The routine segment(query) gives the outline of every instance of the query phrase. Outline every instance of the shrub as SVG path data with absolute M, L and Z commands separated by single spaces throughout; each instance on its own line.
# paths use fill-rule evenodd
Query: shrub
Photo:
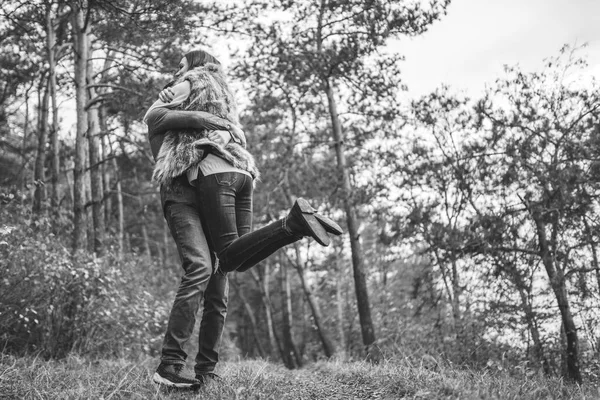
M 168 314 L 172 296 L 162 288 L 151 287 L 157 280 L 150 281 L 148 271 L 159 269 L 147 260 L 133 257 L 120 261 L 109 255 L 101 260 L 83 252 L 73 257 L 66 246 L 67 241 L 53 233 L 56 228 L 48 217 L 31 216 L 18 195 L 1 195 L 0 224 L 0 332 L 0 344 L 5 351 L 20 354 L 35 352 L 49 358 L 60 358 L 71 352 L 82 352 L 92 355 L 112 356 L 135 355 L 141 353 L 155 354 L 159 347 Z M 159 293 L 158 297 L 151 293 Z

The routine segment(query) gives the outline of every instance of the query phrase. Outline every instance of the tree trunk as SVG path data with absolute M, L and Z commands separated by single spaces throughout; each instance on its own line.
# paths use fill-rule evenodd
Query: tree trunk
M 428 234 L 426 239 L 435 257 L 436 262 L 441 274 L 443 285 L 447 295 L 448 302 L 452 311 L 452 323 L 450 327 L 451 333 L 457 341 L 462 339 L 461 333 L 462 331 L 462 314 L 460 308 L 460 299 L 461 291 L 460 286 L 458 283 L 459 276 L 454 259 L 450 264 L 454 267 L 448 267 L 439 253 L 438 245 L 431 238 Z M 443 334 L 445 337 L 446 333 Z
M 131 252 L 132 247 L 131 242 L 131 237 L 130 233 L 126 232 L 125 234 L 124 232 L 124 252 Z
M 112 168 L 115 174 L 116 183 L 115 186 L 115 194 L 117 213 L 117 247 L 118 257 L 120 260 L 123 256 L 125 250 L 124 243 L 124 213 L 123 198 L 121 180 L 121 176 L 116 158 L 117 157 L 112 157 L 111 162 Z M 113 148 L 108 136 L 106 138 L 108 142 L 110 147 Z M 125 135 L 129 134 L 125 130 Z
M 156 242 L 156 248 L 158 261 L 162 263 L 164 261 L 164 257 L 163 248 L 160 242 Z
M 95 253 L 100 257 L 104 255 L 105 251 L 105 220 L 103 204 L 103 199 L 104 195 L 103 184 L 102 162 L 100 153 L 101 149 L 101 143 L 100 136 L 101 132 L 98 105 L 96 104 L 88 108 L 88 134 L 91 188 L 92 221 L 93 223 L 93 248 Z M 93 81 L 93 64 L 88 62 L 87 75 L 87 80 L 90 85 Z M 92 102 L 96 96 L 94 88 L 89 88 L 89 97 Z M 92 47 L 88 43 L 88 48 Z
M 374 363 L 378 363 L 381 359 L 381 355 L 380 350 L 376 344 L 376 340 L 374 326 L 372 320 L 365 274 L 364 258 L 359 236 L 358 231 L 358 224 L 356 214 L 351 200 L 352 188 L 344 150 L 344 139 L 341 125 L 338 117 L 336 101 L 335 100 L 333 90 L 329 81 L 325 80 L 325 88 L 332 125 L 332 136 L 334 141 L 339 175 L 341 179 L 344 205 L 346 216 L 350 241 L 352 258 L 353 269 L 358 311 L 363 341 L 367 354 L 367 360 Z
M 90 171 L 89 148 L 89 135 L 87 139 L 88 144 L 88 148 L 86 149 L 85 172 L 84 178 L 85 192 L 85 214 L 87 230 L 87 250 L 90 252 L 94 252 L 94 241 L 95 237 L 94 235 L 93 212 L 91 198 L 92 200 L 91 178 Z
M 112 209 L 112 196 L 106 196 L 110 191 L 110 177 L 109 164 L 106 163 L 107 159 L 112 152 L 108 145 L 108 130 L 106 121 L 107 115 L 106 108 L 103 102 L 98 103 L 99 130 L 100 130 L 98 134 L 100 142 L 100 155 L 102 162 L 99 167 L 102 175 L 102 180 L 104 220 L 105 230 L 110 230 L 110 226 Z M 112 50 L 108 50 L 106 56 L 103 67 L 102 66 L 101 81 L 106 81 L 108 73 L 113 63 Z M 105 94 L 104 93 L 103 89 L 99 89 L 99 95 Z M 90 78 L 90 82 L 92 82 L 93 78 Z
M 294 265 L 299 276 L 305 297 L 309 305 L 318 334 L 322 344 L 324 353 L 327 358 L 332 357 L 335 353 L 335 347 L 326 330 L 323 324 L 323 318 L 318 303 L 307 282 L 304 269 L 302 265 L 301 256 L 297 243 L 294 243 L 296 258 Z
M 587 237 L 589 241 L 590 249 L 592 257 L 592 266 L 595 272 L 596 280 L 596 285 L 597 283 L 599 294 L 600 292 L 600 268 L 596 244 L 594 241 L 592 231 L 587 220 L 587 216 L 583 216 L 583 220 L 585 231 L 585 237 Z
M 163 245 L 163 253 L 164 257 L 163 264 L 165 266 L 169 264 L 170 256 L 170 244 L 169 237 L 168 226 L 164 218 L 162 218 L 162 223 L 163 241 L 162 239 Z
M 451 286 L 452 290 L 451 305 L 453 315 L 454 329 L 459 345 L 464 346 L 469 346 L 473 345 L 469 341 L 465 327 L 465 323 L 461 309 L 462 287 L 460 283 L 459 269 L 456 261 L 456 256 L 452 254 L 452 259 L 450 263 L 451 267 Z
M 58 137 L 58 112 L 57 91 L 56 68 L 55 49 L 56 39 L 55 28 L 51 13 L 51 7 L 48 7 L 46 14 L 47 53 L 49 68 L 49 78 L 50 94 L 52 113 L 52 121 L 50 131 L 51 155 L 51 201 L 52 213 L 56 218 L 59 214 L 60 193 L 59 186 L 60 164 L 60 147 Z
M 124 237 L 124 213 L 123 198 L 121 181 L 119 175 L 115 186 L 116 188 L 117 214 L 117 245 L 118 259 L 122 258 L 125 250 Z M 115 159 L 113 159 L 113 164 L 115 169 L 117 168 Z
M 339 347 L 343 353 L 343 358 L 346 358 L 347 345 L 346 340 L 344 329 L 344 302 L 342 290 L 343 290 L 342 284 L 345 275 L 341 264 L 336 257 L 335 265 L 336 263 L 336 269 L 335 271 L 337 275 L 336 284 L 336 294 L 337 316 L 337 324 L 339 340 Z
M 65 198 L 67 199 L 66 204 L 66 208 L 74 208 L 74 192 L 73 181 L 74 159 L 69 159 L 65 161 L 64 169 L 64 173 L 66 184 Z
M 88 34 L 84 18 L 84 11 L 87 7 L 87 0 L 73 3 L 73 19 L 72 23 L 74 44 L 74 73 L 77 123 L 76 128 L 74 177 L 73 181 L 74 191 L 73 251 L 85 250 L 87 241 L 86 234 L 87 230 L 85 214 L 85 154 L 87 147 L 87 131 L 88 127 L 87 114 L 85 107 L 88 99 L 86 87 L 88 52 Z
M 113 199 L 114 197 L 111 188 L 111 164 L 107 162 L 111 156 L 111 150 L 109 146 L 106 119 L 106 111 L 104 107 L 100 105 L 99 109 L 100 131 L 100 139 L 102 152 L 101 156 L 103 161 L 102 166 L 102 179 L 104 198 L 104 206 L 105 228 L 107 232 L 111 232 L 111 226 L 113 210 Z
M 268 281 L 269 275 L 269 262 L 267 259 L 264 263 L 264 270 L 263 279 L 260 278 L 256 272 L 256 268 L 251 269 L 248 271 L 256 282 L 260 292 L 265 312 L 268 336 L 271 352 L 277 350 L 279 355 L 282 360 L 284 359 L 284 353 L 283 348 L 278 338 L 275 333 L 272 312 L 272 305 L 269 296 L 269 285 Z
M 47 193 L 45 183 L 46 148 L 48 140 L 48 118 L 49 96 L 49 87 L 47 78 L 44 76 L 43 78 L 45 82 L 44 87 L 44 93 L 41 101 L 39 105 L 38 138 L 37 153 L 34 170 L 34 180 L 35 188 L 33 206 L 33 213 L 40 213 L 44 211 L 44 204 L 46 200 Z
M 512 262 L 503 263 L 503 269 L 507 272 L 510 281 L 514 284 L 516 289 L 519 294 L 523 311 L 525 315 L 526 322 L 533 342 L 533 357 L 536 362 L 540 363 L 546 376 L 550 374 L 550 365 L 547 358 L 545 356 L 540 334 L 539 328 L 534 310 L 529 297 L 530 293 L 528 290 L 528 286 L 515 266 Z
M 259 332 L 254 312 L 243 292 L 239 286 L 233 278 L 230 281 L 232 285 L 236 290 L 238 296 L 243 305 L 247 315 L 250 321 L 250 326 L 256 347 L 258 353 L 261 358 L 266 358 L 266 354 L 264 349 L 261 343 L 260 338 Z
M 19 172 L 16 174 L 15 181 L 17 182 L 19 190 L 24 192 L 28 183 L 28 172 L 30 159 L 27 155 L 29 151 L 30 127 L 30 93 L 33 88 L 35 81 L 36 80 L 32 79 L 29 87 L 25 91 L 24 97 L 25 107 L 23 129 L 23 139 L 21 145 L 21 150 L 20 154 L 22 161 Z
M 143 204 L 140 197 L 140 205 L 142 208 L 141 226 L 141 230 L 143 245 L 143 254 L 149 259 L 152 257 L 151 252 L 149 236 L 148 235 L 146 223 L 147 223 L 146 218 L 146 213 L 144 209 L 143 208 Z
M 291 369 L 295 369 L 302 366 L 302 361 L 294 342 L 292 333 L 293 319 L 291 297 L 291 290 L 289 280 L 289 274 L 288 270 L 284 264 L 280 262 L 281 291 L 282 305 L 282 317 L 283 321 L 282 328 L 284 351 L 284 357 L 283 361 L 287 368 Z
M 543 346 L 540 335 L 539 329 L 531 302 L 529 300 L 528 295 L 524 288 L 526 286 L 516 271 L 514 271 L 513 278 L 514 279 L 520 296 L 528 327 L 533 343 L 533 347 L 534 359 L 542 365 L 543 370 L 546 375 L 549 375 L 550 371 L 550 366 L 548 361 L 544 354 Z
M 567 379 L 574 382 L 581 383 L 582 379 L 579 362 L 577 329 L 574 322 L 568 299 L 565 277 L 562 270 L 555 266 L 554 259 L 547 238 L 545 224 L 539 211 L 534 211 L 532 216 L 536 226 L 538 236 L 540 256 L 545 268 L 561 314 L 561 318 L 566 338 L 566 359 Z
M 5 105 L 2 103 L 0 103 L 0 137 L 5 137 L 9 134 L 10 130 L 10 128 L 8 122 L 8 118 Z

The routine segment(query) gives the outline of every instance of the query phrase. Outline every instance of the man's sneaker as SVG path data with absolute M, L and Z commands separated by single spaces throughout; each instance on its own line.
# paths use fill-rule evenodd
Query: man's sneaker
M 153 377 L 153 381 L 158 384 L 164 385 L 168 387 L 183 388 L 188 388 L 192 389 L 200 387 L 203 384 L 199 380 L 183 375 L 183 364 L 168 364 L 160 363 Z
M 217 382 L 221 382 L 222 378 L 218 375 L 212 372 L 207 372 L 203 373 L 196 373 L 196 380 L 197 380 L 203 385 L 205 385 L 212 381 Z

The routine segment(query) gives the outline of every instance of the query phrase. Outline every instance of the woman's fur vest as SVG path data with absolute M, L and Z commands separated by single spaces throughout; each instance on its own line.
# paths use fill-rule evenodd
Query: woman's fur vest
M 259 178 L 259 173 L 253 156 L 242 146 L 232 141 L 223 147 L 207 139 L 208 130 L 182 129 L 181 130 L 167 131 L 157 157 L 153 175 L 153 179 L 162 185 L 169 185 L 173 179 L 185 173 L 189 168 L 197 166 L 204 158 L 205 152 L 209 151 L 231 163 L 235 167 L 249 172 L 255 180 Z M 239 122 L 235 101 L 227 83 L 222 69 L 215 64 L 208 64 L 204 66 L 195 68 L 187 72 L 175 82 L 179 83 L 188 80 L 192 86 L 189 98 L 174 109 L 182 110 L 205 111 L 236 124 Z

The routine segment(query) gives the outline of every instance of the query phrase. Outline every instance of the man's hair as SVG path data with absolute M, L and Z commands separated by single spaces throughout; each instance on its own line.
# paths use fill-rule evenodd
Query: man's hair
M 189 70 L 199 66 L 202 66 L 208 63 L 212 63 L 214 64 L 221 65 L 219 61 L 213 56 L 205 51 L 201 50 L 192 50 L 184 55 L 188 62 L 189 66 Z

